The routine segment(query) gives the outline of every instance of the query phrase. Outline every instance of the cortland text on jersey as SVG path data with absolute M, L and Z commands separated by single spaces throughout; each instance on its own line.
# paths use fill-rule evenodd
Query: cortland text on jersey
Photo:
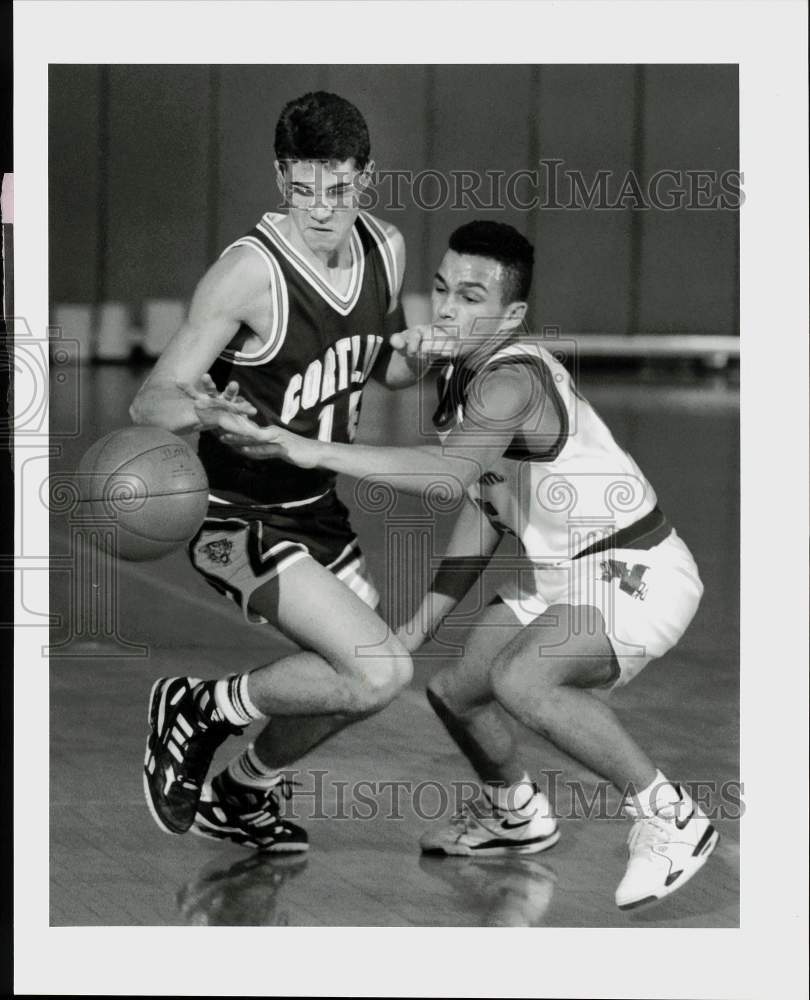
M 292 375 L 284 392 L 280 420 L 286 426 L 303 410 L 310 410 L 319 405 L 328 403 L 352 385 L 363 385 L 369 378 L 383 341 L 382 335 L 367 334 L 341 338 L 326 349 L 321 357 L 313 359 L 303 372 L 299 371 Z M 330 440 L 331 436 L 321 435 Z

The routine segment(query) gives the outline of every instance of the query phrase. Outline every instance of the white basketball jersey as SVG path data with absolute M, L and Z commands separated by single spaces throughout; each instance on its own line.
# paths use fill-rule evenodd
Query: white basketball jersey
M 516 535 L 532 562 L 554 564 L 573 557 L 601 539 L 636 523 L 656 507 L 656 494 L 631 456 L 619 447 L 604 422 L 577 390 L 566 368 L 536 341 L 525 339 L 509 343 L 478 365 L 468 359 L 447 367 L 440 383 L 440 406 L 433 420 L 442 439 L 464 421 L 467 391 L 477 376 L 496 367 L 518 364 L 532 368 L 538 385 L 537 400 L 504 454 L 468 489 L 471 498 L 499 531 Z M 558 418 L 549 422 L 559 430 L 550 435 L 548 418 L 542 431 L 540 419 L 550 405 Z

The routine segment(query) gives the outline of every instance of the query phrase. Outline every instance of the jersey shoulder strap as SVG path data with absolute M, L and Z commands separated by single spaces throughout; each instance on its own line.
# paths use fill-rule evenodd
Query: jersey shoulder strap
M 360 211 L 356 225 L 358 229 L 368 234 L 378 252 L 381 259 L 386 279 L 389 307 L 396 302 L 397 295 L 402 279 L 391 236 L 380 221 L 364 211 Z
M 254 352 L 247 352 L 237 349 L 227 348 L 221 352 L 221 357 L 240 365 L 255 366 L 264 364 L 273 359 L 281 349 L 286 337 L 289 320 L 289 298 L 286 280 L 276 255 L 277 250 L 275 246 L 268 238 L 260 223 L 251 231 L 227 246 L 220 254 L 220 258 L 237 247 L 246 247 L 261 257 L 268 269 L 270 304 L 271 328 L 265 342 L 259 350 Z M 266 218 L 272 214 L 267 212 Z

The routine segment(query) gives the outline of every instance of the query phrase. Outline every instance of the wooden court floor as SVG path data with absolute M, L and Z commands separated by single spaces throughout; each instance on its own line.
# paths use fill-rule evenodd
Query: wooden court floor
M 739 592 L 738 393 L 724 381 L 643 376 L 611 378 L 596 373 L 581 377 L 580 385 L 657 488 L 659 500 L 697 557 L 706 589 L 702 605 L 682 644 L 616 695 L 612 705 L 666 773 L 704 790 L 722 839 L 707 867 L 681 891 L 653 908 L 622 914 L 613 904 L 613 889 L 623 873 L 628 822 L 616 817 L 617 793 L 599 799 L 598 777 L 529 732 L 523 738 L 527 762 L 537 776 L 551 775 L 564 836 L 550 852 L 518 859 L 420 859 L 419 833 L 453 812 L 452 786 L 463 790 L 472 777 L 424 700 L 425 680 L 464 638 L 464 620 L 444 631 L 445 648 L 432 644 L 418 660 L 413 687 L 381 714 L 339 734 L 300 762 L 300 791 L 290 804 L 310 833 L 311 849 L 305 857 L 273 858 L 195 838 L 166 836 L 154 825 L 143 799 L 141 777 L 148 693 L 155 677 L 180 673 L 211 677 L 259 665 L 290 648 L 270 627 L 245 627 L 238 611 L 208 588 L 178 553 L 153 564 L 122 564 L 103 614 L 82 591 L 71 561 L 70 515 L 53 514 L 50 545 L 63 571 L 52 572 L 51 613 L 59 616 L 51 649 L 50 908 L 52 925 L 265 925 L 651 927 L 733 927 L 738 925 L 739 854 L 738 815 Z M 126 408 L 143 374 L 118 366 L 97 366 L 52 389 L 53 472 L 71 470 L 92 440 L 127 422 Z M 423 528 L 417 500 L 404 500 L 392 515 L 357 507 L 350 483 L 341 485 L 388 610 L 394 602 L 386 555 L 392 520 Z M 364 440 L 412 441 L 429 402 L 413 390 L 392 402 L 370 389 L 360 430 Z M 215 768 L 239 748 L 233 740 L 218 755 Z M 439 546 L 450 522 L 445 517 L 433 531 Z

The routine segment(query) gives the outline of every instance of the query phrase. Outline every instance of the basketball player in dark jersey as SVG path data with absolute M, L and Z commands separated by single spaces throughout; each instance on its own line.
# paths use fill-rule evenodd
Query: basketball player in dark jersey
M 185 677 L 159 679 L 152 689 L 144 779 L 146 798 L 155 821 L 168 833 L 193 832 L 270 851 L 305 850 L 306 832 L 279 817 L 278 793 L 290 793 L 280 771 L 341 726 L 384 708 L 410 680 L 413 670 L 408 652 L 374 611 L 378 598 L 344 508 L 335 493 L 335 474 L 323 469 L 300 470 L 282 461 L 252 461 L 221 440 L 224 431 L 238 429 L 247 415 L 262 426 L 281 423 L 305 437 L 349 444 L 357 423 L 363 388 L 372 373 L 390 387 L 414 383 L 421 363 L 411 350 L 398 301 L 404 269 L 404 244 L 397 230 L 359 210 L 359 198 L 373 167 L 366 124 L 356 107 L 336 95 L 317 92 L 288 103 L 278 122 L 275 141 L 277 180 L 289 208 L 286 214 L 267 213 L 250 233 L 233 243 L 202 278 L 185 321 L 133 402 L 130 414 L 136 423 L 162 426 L 178 433 L 200 432 L 199 452 L 208 473 L 211 494 L 208 516 L 189 548 L 193 565 L 217 590 L 240 603 L 247 621 L 274 624 L 301 648 L 265 666 L 214 682 Z M 272 717 L 261 735 L 203 788 L 216 746 L 254 720 Z M 355 657 L 357 645 L 376 650 L 372 657 Z

